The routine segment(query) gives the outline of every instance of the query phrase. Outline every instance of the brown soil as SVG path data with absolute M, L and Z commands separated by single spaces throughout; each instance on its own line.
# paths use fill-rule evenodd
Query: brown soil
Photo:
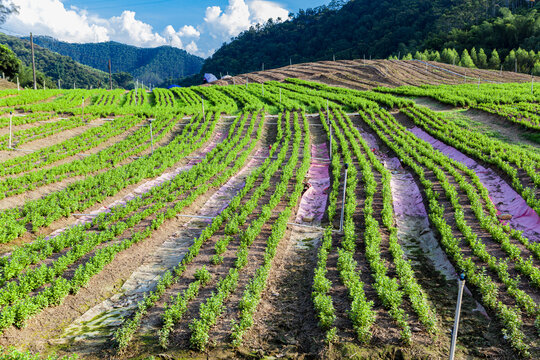
M 5 79 L 0 79 L 0 88 L 1 90 L 8 89 L 15 89 L 17 88 L 17 84 L 9 81 Z
M 507 347 L 500 348 L 497 343 L 501 341 L 500 324 L 494 324 L 490 327 L 490 332 L 485 332 L 483 338 L 476 336 L 472 330 L 464 340 L 468 342 L 467 349 L 476 356 L 512 356 L 511 350 Z M 448 224 L 452 226 L 454 236 L 462 241 L 462 252 L 465 257 L 470 257 L 481 266 L 484 264 L 475 256 L 462 238 L 464 237 L 457 228 L 453 214 L 452 206 L 449 202 L 443 190 L 433 172 L 425 169 L 426 177 L 434 183 L 434 190 L 440 194 L 439 202 L 444 206 L 445 212 L 445 219 Z M 465 193 L 457 187 L 461 205 L 463 207 L 466 221 L 472 228 L 474 233 L 478 234 L 486 245 L 486 250 L 491 254 L 499 258 L 503 258 L 507 256 L 500 250 L 500 245 L 496 244 L 491 238 L 490 234 L 482 229 L 471 210 Z M 504 303 L 515 304 L 515 301 L 501 290 L 500 298 Z M 430 286 L 424 287 L 428 293 L 433 294 L 440 300 L 443 295 L 437 295 L 437 291 Z M 497 275 L 488 270 L 487 273 L 492 275 L 493 280 L 503 291 L 504 287 L 497 279 Z M 526 333 L 531 331 L 531 319 L 524 319 L 525 329 Z M 521 283 L 522 287 L 535 298 L 534 291 L 526 284 Z M 509 270 L 511 276 L 516 276 L 516 271 L 510 263 Z M 426 278 L 429 273 L 423 272 L 420 277 L 424 283 L 427 282 Z M 478 319 L 479 314 L 475 313 L 477 319 L 471 318 L 472 324 L 479 321 L 482 323 L 483 319 Z M 479 302 L 481 295 L 473 289 L 474 296 Z M 455 186 L 458 186 L 454 179 L 450 177 L 450 183 Z M 444 313 L 451 314 L 451 309 L 443 309 Z M 433 284 L 440 283 L 440 280 L 432 279 Z M 488 311 L 491 318 L 495 318 L 494 314 Z M 443 319 L 443 322 L 449 323 L 450 319 Z M 471 343 L 475 345 L 471 349 Z M 416 178 L 415 174 L 411 171 L 414 177 Z M 467 311 L 474 311 L 472 308 Z M 423 197 L 425 195 L 422 190 Z
M 0 209 L 4 209 L 23 206 L 26 202 L 44 197 L 50 193 L 62 190 L 71 184 L 84 179 L 90 176 L 94 176 L 107 171 L 111 168 L 106 168 L 88 175 L 69 177 L 59 182 L 38 187 L 36 190 L 28 191 L 18 195 L 8 197 L 0 200 Z M 174 127 L 170 133 L 163 137 L 160 142 L 155 143 L 155 146 L 166 146 L 170 141 L 174 140 L 174 137 L 180 133 L 183 127 L 178 125 Z M 134 161 L 136 159 L 130 158 L 116 164 L 115 167 L 119 167 L 125 165 Z M 151 153 L 151 149 L 149 148 L 141 152 L 136 156 L 143 156 Z M 99 148 L 105 148 L 104 144 L 85 153 L 93 153 L 97 152 Z M 116 140 L 110 139 L 105 144 L 114 144 L 114 141 L 118 141 L 119 137 L 115 137 Z M 125 138 L 134 131 L 133 129 L 120 136 Z M 64 159 L 60 161 L 53 164 L 58 165 L 61 163 L 66 163 L 70 160 Z M 67 159 L 81 158 L 79 156 L 74 156 Z
M 40 149 L 66 140 L 81 134 L 93 127 L 93 125 L 86 125 L 78 127 L 72 129 L 66 130 L 38 140 L 27 142 L 20 146 L 20 149 L 27 151 L 8 150 L 4 150 L 0 151 L 0 161 L 5 161 L 5 160 L 22 156 L 29 152 L 36 151 Z
M 501 73 L 497 71 L 476 69 L 467 69 L 457 66 L 439 63 L 430 61 L 426 69 L 426 64 L 414 61 L 380 60 L 342 60 L 338 61 L 323 61 L 311 63 L 296 64 L 289 66 L 246 74 L 241 74 L 229 79 L 218 81 L 212 84 L 220 85 L 235 84 L 244 84 L 246 76 L 252 81 L 258 82 L 274 80 L 282 81 L 287 77 L 291 77 L 322 82 L 331 85 L 349 87 L 366 90 L 379 86 L 395 87 L 405 85 L 441 84 L 456 84 L 463 83 L 463 75 L 475 79 L 479 77 L 488 81 L 505 82 L 527 82 L 531 80 L 529 75 L 504 71 Z M 540 77 L 536 77 L 534 81 L 539 81 Z
M 168 237 L 173 235 L 189 218 L 177 217 L 167 221 L 147 239 L 118 254 L 115 259 L 98 274 L 92 278 L 86 287 L 81 289 L 78 294 L 66 297 L 62 305 L 46 309 L 30 319 L 24 329 L 9 328 L 0 337 L 0 344 L 20 346 L 35 351 L 47 351 L 50 344 L 47 340 L 58 338 L 62 333 L 64 328 L 89 309 L 113 295 L 129 277 L 133 271 L 143 264 L 147 256 L 155 251 Z M 195 213 L 217 189 L 213 189 L 200 197 L 189 207 L 185 209 L 184 213 Z
M 37 234 L 27 233 L 18 239 L 7 244 L 0 244 L 0 252 L 9 252 L 12 247 L 33 241 L 39 235 L 48 235 L 57 230 L 70 226 L 74 222 L 75 217 L 71 216 L 67 218 L 62 218 L 53 222 L 50 226 L 40 229 Z M 117 193 L 116 195 L 109 197 L 103 201 L 90 207 L 85 210 L 85 213 L 89 213 L 96 210 L 100 209 L 102 206 L 107 205 L 123 198 L 134 191 L 138 187 L 152 179 L 143 179 L 137 183 L 128 186 Z M 191 159 L 183 158 L 169 168 L 163 169 L 163 173 L 171 171 L 179 167 L 187 164 Z M 202 144 L 200 148 L 204 148 L 205 144 Z M 219 127 L 215 130 L 218 131 Z

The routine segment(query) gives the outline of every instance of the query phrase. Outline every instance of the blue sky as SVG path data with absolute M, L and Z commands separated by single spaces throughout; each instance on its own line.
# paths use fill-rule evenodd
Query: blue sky
M 142 47 L 151 47 L 163 45 L 169 45 L 184 49 L 189 52 L 204 57 L 211 55 L 220 45 L 250 26 L 265 21 L 269 18 L 286 17 L 288 13 L 325 4 L 331 0 L 308 1 L 304 0 L 201 0 L 197 1 L 181 0 L 85 0 L 11 0 L 20 8 L 19 15 L 12 15 L 2 27 L 16 34 L 25 34 L 31 31 L 37 35 L 48 35 L 63 41 L 83 43 L 87 42 L 116 41 Z

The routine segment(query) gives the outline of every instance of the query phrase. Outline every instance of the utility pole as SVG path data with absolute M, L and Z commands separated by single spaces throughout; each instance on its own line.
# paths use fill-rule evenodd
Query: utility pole
M 265 68 L 264 67 L 264 63 L 262 63 L 262 70 L 263 72 Z
M 57 81 L 58 85 L 58 89 L 62 88 L 59 86 L 61 86 L 60 83 L 61 82 L 59 78 Z
M 153 137 L 152 125 L 153 119 L 151 119 L 149 120 L 150 124 L 150 128 L 151 142 L 151 149 L 152 155 L 154 154 L 154 150 Z
M 457 342 L 457 337 L 461 308 L 463 291 L 465 284 L 465 274 L 460 274 L 458 281 L 458 295 L 455 316 L 454 326 L 452 332 L 452 337 L 450 351 L 449 359 L 452 360 L 454 359 L 456 342 Z
M 32 33 L 30 33 L 31 51 L 32 60 L 33 78 L 34 90 L 37 90 L 36 74 L 35 61 L 34 50 L 33 37 Z
M 138 79 L 136 80 L 135 93 L 135 106 L 137 106 L 137 97 L 138 83 Z
M 329 150 L 329 155 L 331 161 L 332 159 L 332 136 L 333 138 L 332 131 L 332 127 L 329 116 L 328 114 L 327 119 L 327 123 L 329 127 L 330 138 L 329 145 L 330 143 Z
M 13 118 L 12 112 L 10 112 L 10 116 L 9 129 L 9 143 L 8 148 L 11 149 L 12 147 L 12 116 Z
M 204 102 L 204 98 L 205 97 L 201 96 L 202 104 L 202 110 L 203 118 L 203 122 L 205 122 L 205 117 Z
M 348 169 L 349 165 L 347 162 L 345 165 L 345 175 L 344 182 L 343 195 L 340 223 L 340 227 L 339 232 L 341 232 L 343 231 L 344 221 L 344 215 L 346 196 L 347 179 L 348 173 Z
M 18 93 L 20 90 L 20 85 L 19 78 L 17 75 L 17 85 Z
M 109 58 L 108 66 L 109 68 L 109 76 L 110 90 L 112 90 L 112 76 L 111 63 L 111 59 Z

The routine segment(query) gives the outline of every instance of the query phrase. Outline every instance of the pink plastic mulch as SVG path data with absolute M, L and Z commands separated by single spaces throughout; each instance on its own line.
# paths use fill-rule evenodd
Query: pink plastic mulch
M 202 158 L 208 153 L 214 149 L 218 144 L 222 142 L 226 139 L 227 135 L 226 133 L 218 132 L 213 136 L 213 138 L 212 139 L 204 149 L 199 152 L 195 159 L 190 160 L 189 165 L 195 165 L 202 161 Z
M 90 216 L 82 216 L 74 222 L 72 226 L 80 225 L 90 223 L 95 219 L 95 215 L 111 211 L 111 208 L 118 206 L 125 206 L 130 201 L 148 192 L 153 188 L 173 179 L 181 173 L 190 170 L 193 166 L 202 161 L 205 155 L 214 149 L 217 145 L 225 139 L 226 134 L 218 132 L 213 137 L 209 144 L 202 150 L 198 152 L 196 159 L 192 159 L 187 165 L 181 166 L 152 180 L 148 181 L 136 188 L 133 192 L 128 194 L 122 198 L 106 206 L 103 206 L 96 210 L 89 212 Z M 67 227 L 55 231 L 46 237 L 47 240 L 56 237 L 67 229 Z
M 311 149 L 312 159 L 308 173 L 308 180 L 309 188 L 303 195 L 301 199 L 295 222 L 299 224 L 319 224 L 323 218 L 326 207 L 328 196 L 327 191 L 330 186 L 329 165 L 329 153 L 326 143 L 321 144 L 312 144 Z
M 392 172 L 392 188 L 396 190 L 392 192 L 393 198 L 393 202 L 394 212 L 397 217 L 406 216 L 418 216 L 427 218 L 427 214 L 420 191 L 414 180 L 413 176 L 409 173 L 403 173 L 404 170 L 399 159 L 392 157 L 394 158 L 385 159 L 384 164 L 386 168 Z
M 433 147 L 452 159 L 462 163 L 475 172 L 481 182 L 488 190 L 492 201 L 499 213 L 512 215 L 512 217 L 508 222 L 509 225 L 518 230 L 523 231 L 523 235 L 531 241 L 540 242 L 540 216 L 533 209 L 529 207 L 525 200 L 513 189 L 495 172 L 489 168 L 485 168 L 472 159 L 452 147 L 447 145 L 436 139 L 419 128 L 416 127 L 409 130 L 413 134 L 421 139 L 430 143 Z

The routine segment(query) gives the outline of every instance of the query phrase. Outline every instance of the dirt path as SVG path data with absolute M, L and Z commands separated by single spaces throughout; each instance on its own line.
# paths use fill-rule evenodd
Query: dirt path
M 58 343 L 68 343 L 73 347 L 88 352 L 89 344 L 93 347 L 101 347 L 109 340 L 110 336 L 117 326 L 122 323 L 122 318 L 130 315 L 135 309 L 137 304 L 143 297 L 146 292 L 154 289 L 161 275 L 166 271 L 171 269 L 182 260 L 194 238 L 198 237 L 209 224 L 212 218 L 219 214 L 228 204 L 233 197 L 243 188 L 245 178 L 257 167 L 262 163 L 263 159 L 254 159 L 208 199 L 195 215 L 204 218 L 193 218 L 186 223 L 156 249 L 153 254 L 147 256 L 143 264 L 135 270 L 115 295 L 90 309 L 66 328 Z
M 302 195 L 295 217 L 295 223 L 306 225 L 300 226 L 291 225 L 284 238 L 280 243 L 268 280 L 268 285 L 262 296 L 261 302 L 254 317 L 254 325 L 245 336 L 244 346 L 251 352 L 263 356 L 281 358 L 319 358 L 323 348 L 323 333 L 319 329 L 311 298 L 314 268 L 317 260 L 317 250 L 322 238 L 323 232 L 316 227 L 320 227 L 328 196 L 327 191 L 330 183 L 328 162 L 329 158 L 325 135 L 320 127 L 311 126 L 312 158 L 307 181 L 311 187 Z M 311 122 L 319 123 L 318 118 Z

